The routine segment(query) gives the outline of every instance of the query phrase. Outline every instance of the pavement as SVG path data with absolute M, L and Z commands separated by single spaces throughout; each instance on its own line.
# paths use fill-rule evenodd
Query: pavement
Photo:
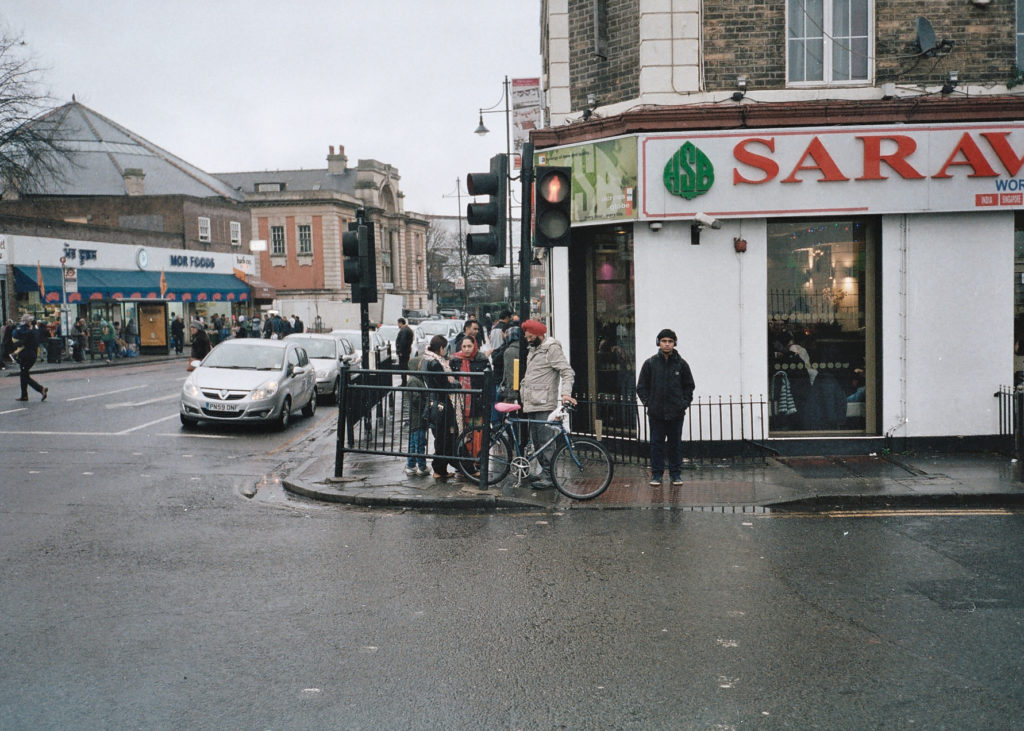
M 316 500 L 374 507 L 438 510 L 491 510 L 660 509 L 718 512 L 822 512 L 857 509 L 912 508 L 923 509 L 974 508 L 1010 509 L 1024 506 L 1024 483 L 1019 462 L 1000 454 L 875 454 L 807 457 L 787 457 L 691 462 L 684 465 L 683 486 L 671 486 L 667 479 L 658 487 L 649 485 L 649 471 L 638 464 L 616 464 L 612 483 L 603 495 L 588 501 L 571 500 L 552 489 L 540 490 L 514 486 L 512 478 L 481 492 L 477 483 L 460 478 L 436 480 L 431 476 L 411 477 L 404 474 L 405 458 L 346 452 L 341 478 L 335 478 L 336 422 L 331 420 L 319 426 L 303 446 L 308 452 L 282 481 L 289 492 Z
M 335 478 L 336 419 L 326 419 L 316 426 L 299 447 L 295 467 L 282 481 L 287 491 L 313 500 L 373 507 L 437 510 L 493 510 L 658 509 L 724 512 L 830 511 L 889 508 L 943 509 L 956 508 L 1011 509 L 1024 506 L 1024 465 L 1009 456 L 993 453 L 910 453 L 706 460 L 685 463 L 682 486 L 650 486 L 648 470 L 637 464 L 616 464 L 612 483 L 605 493 L 591 501 L 574 501 L 555 491 L 515 487 L 511 478 L 485 491 L 465 479 L 434 480 L 432 476 L 411 477 L 404 474 L 405 457 L 399 457 L 346 453 L 342 478 Z M 107 362 L 99 360 L 55 363 L 37 362 L 33 374 L 188 359 L 186 355 L 146 355 Z M 8 366 L 0 376 L 17 377 L 18 369 Z

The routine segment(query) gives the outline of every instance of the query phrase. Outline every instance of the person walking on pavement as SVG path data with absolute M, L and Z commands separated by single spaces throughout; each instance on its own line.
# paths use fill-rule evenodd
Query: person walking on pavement
M 524 417 L 530 420 L 545 421 L 559 404 L 577 404 L 571 394 L 574 382 L 574 371 L 569 363 L 559 342 L 546 335 L 547 327 L 537 320 L 529 319 L 522 323 L 521 328 L 529 346 L 525 375 L 521 375 L 520 390 Z M 543 470 L 542 475 L 532 480 L 534 488 L 548 488 L 553 486 L 550 476 L 550 463 L 553 447 L 549 445 L 537 458 Z M 543 424 L 530 424 L 530 436 L 535 449 L 551 438 L 551 429 Z
M 190 325 L 192 341 L 190 355 L 190 360 L 203 360 L 212 348 L 211 342 L 207 334 L 203 323 L 197 320 L 193 320 Z
M 405 318 L 400 317 L 397 319 L 398 331 L 395 340 L 395 347 L 398 359 L 398 370 L 405 371 L 409 370 L 409 365 L 414 336 L 411 326 L 409 327 Z M 402 385 L 406 385 L 406 377 L 403 373 L 402 378 Z
M 636 389 L 638 397 L 647 408 L 650 432 L 651 485 L 661 485 L 665 468 L 666 443 L 669 475 L 673 485 L 682 485 L 681 474 L 682 461 L 681 450 L 681 436 L 685 412 L 691 403 L 695 386 L 689 365 L 675 349 L 677 338 L 673 330 L 665 328 L 657 336 L 658 353 L 645 361 L 640 372 Z
M 172 342 L 174 347 L 175 353 L 179 355 L 183 353 L 184 335 L 184 324 L 181 315 L 176 315 L 171 325 L 171 334 Z
M 73 327 L 73 357 L 76 362 L 83 362 L 88 343 L 88 326 L 84 317 L 80 317 L 76 321 Z
M 13 336 L 17 362 L 20 368 L 20 396 L 16 401 L 28 401 L 28 390 L 29 386 L 41 394 L 41 400 L 46 401 L 48 394 L 48 389 L 37 382 L 32 378 L 30 372 L 37 359 L 39 343 L 38 336 L 38 330 L 32 326 L 34 318 L 31 314 L 25 313 L 21 319 L 21 323 L 15 330 Z

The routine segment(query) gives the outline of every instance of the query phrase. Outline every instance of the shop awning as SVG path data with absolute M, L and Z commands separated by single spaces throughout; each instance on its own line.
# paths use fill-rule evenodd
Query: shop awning
M 77 273 L 77 292 L 67 293 L 68 303 L 79 303 L 91 300 L 160 300 L 190 302 L 210 301 L 247 302 L 249 298 L 249 285 L 232 275 L 227 274 L 139 271 L 86 269 L 78 268 Z M 45 302 L 60 303 L 62 290 L 62 270 L 58 267 L 36 267 L 14 266 L 15 288 L 18 293 L 40 291 L 37 270 L 42 272 L 44 297 Z M 163 276 L 165 285 L 160 282 Z
M 276 296 L 276 290 L 275 286 L 254 277 L 249 277 L 248 282 L 251 292 L 252 299 L 273 300 Z

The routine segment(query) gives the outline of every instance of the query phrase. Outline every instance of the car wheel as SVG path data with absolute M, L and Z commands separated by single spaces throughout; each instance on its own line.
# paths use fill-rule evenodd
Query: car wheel
M 339 376 L 334 383 L 333 394 L 333 403 L 336 405 L 340 403 L 341 393 L 341 380 Z
M 276 422 L 276 427 L 282 431 L 286 429 L 290 423 L 292 403 L 290 397 L 286 396 L 283 402 L 281 410 Z
M 198 423 L 198 419 L 188 416 L 184 414 L 180 414 L 180 420 L 183 427 L 188 428 L 194 428 Z
M 317 407 L 317 396 L 315 388 L 314 389 L 307 404 L 303 407 L 302 412 L 303 416 L 307 417 L 311 417 L 315 414 Z

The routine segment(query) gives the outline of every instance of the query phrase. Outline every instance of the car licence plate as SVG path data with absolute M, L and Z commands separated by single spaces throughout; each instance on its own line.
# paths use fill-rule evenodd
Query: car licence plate
M 206 410 L 210 411 L 225 412 L 233 412 L 236 410 L 233 405 L 225 403 L 207 402 L 205 406 Z

